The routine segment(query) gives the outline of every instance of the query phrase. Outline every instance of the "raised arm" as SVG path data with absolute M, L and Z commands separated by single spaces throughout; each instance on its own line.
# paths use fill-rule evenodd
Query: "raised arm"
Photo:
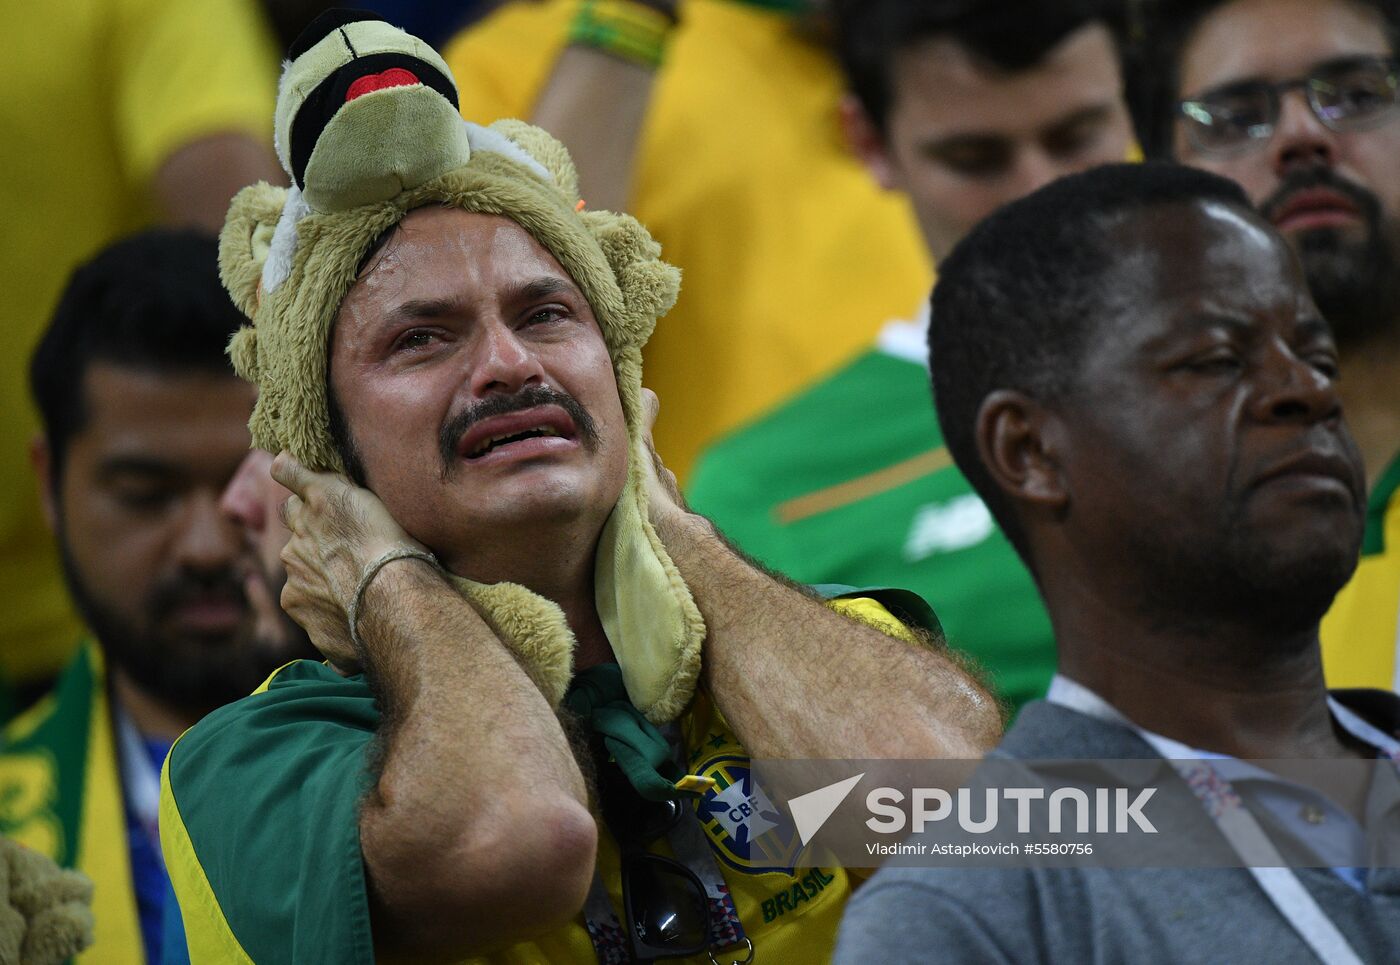
M 703 678 L 736 735 L 754 757 L 797 758 L 979 758 L 998 741 L 1001 723 L 997 704 L 942 646 L 916 646 L 841 615 L 797 587 L 764 572 L 733 550 L 704 518 L 686 511 L 671 476 L 658 462 L 649 492 L 652 521 L 694 596 L 709 630 L 703 655 Z M 654 420 L 657 406 L 654 394 L 644 390 Z
M 566 144 L 579 173 L 580 193 L 593 209 L 622 211 L 627 208 L 634 161 L 653 90 L 658 65 L 646 63 L 644 57 L 625 58 L 577 40 L 564 48 L 537 102 L 530 120 Z M 678 0 L 634 0 L 635 16 L 644 29 L 663 34 L 676 19 Z
M 346 613 L 368 564 L 395 547 L 417 547 L 372 494 L 335 475 L 309 472 L 284 453 L 273 465 L 273 476 L 295 493 L 285 513 L 293 536 L 282 556 L 289 570 L 282 603 L 338 668 L 364 667 L 382 713 L 375 779 L 360 808 L 360 844 L 367 875 L 376 951 L 388 955 L 453 962 L 548 930 L 578 914 L 592 877 L 597 835 L 585 784 L 554 711 L 492 630 L 434 567 L 418 559 L 389 562 L 368 582 L 360 609 L 358 647 L 348 640 Z

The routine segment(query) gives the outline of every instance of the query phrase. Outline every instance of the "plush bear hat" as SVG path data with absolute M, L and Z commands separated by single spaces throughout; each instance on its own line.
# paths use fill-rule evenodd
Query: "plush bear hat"
M 260 387 L 250 426 L 255 445 L 274 451 L 286 449 L 311 468 L 345 472 L 328 431 L 326 378 L 332 323 L 373 240 L 415 208 L 433 203 L 510 218 L 527 230 L 571 274 L 594 310 L 610 353 L 629 434 L 629 470 L 625 486 L 600 539 L 595 576 L 597 608 L 634 705 L 656 723 L 676 717 L 693 694 L 705 629 L 694 601 L 647 517 L 643 469 L 648 456 L 642 434 L 641 351 L 658 318 L 675 303 L 680 272 L 660 259 L 660 248 L 638 222 L 626 214 L 582 210 L 575 169 L 564 147 L 546 132 L 519 121 L 504 120 L 482 128 L 459 116 L 455 84 L 445 63 L 427 44 L 367 14 L 333 11 L 317 20 L 293 46 L 281 80 L 275 118 L 276 151 L 294 187 L 251 186 L 234 197 L 220 241 L 220 273 L 235 302 L 254 324 L 237 332 L 228 349 L 237 372 Z M 515 584 L 484 585 L 454 577 L 460 589 L 516 652 L 546 697 L 557 706 L 572 676 L 573 636 L 558 605 Z

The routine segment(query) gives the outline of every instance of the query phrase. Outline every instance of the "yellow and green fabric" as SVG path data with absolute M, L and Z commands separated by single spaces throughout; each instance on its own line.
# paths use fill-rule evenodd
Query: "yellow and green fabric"
M 50 694 L 6 725 L 0 738 L 0 833 L 46 855 L 64 867 L 80 869 L 94 881 L 95 943 L 76 961 L 104 965 L 145 965 L 145 954 L 132 881 L 118 762 L 100 650 L 90 642 L 79 648 Z
M 693 509 L 712 519 L 731 541 L 764 564 L 801 583 L 898 584 L 925 598 L 937 613 L 950 646 L 969 655 L 989 673 L 997 693 L 1016 707 L 1042 696 L 1057 665 L 1053 633 L 1033 579 L 943 445 L 922 353 L 923 322 L 887 325 L 879 345 L 759 419 L 721 440 L 701 457 L 686 493 Z
M 0 67 L 5 95 L 0 101 L 0 207 L 5 213 L 5 230 L 0 232 L 0 338 L 0 593 L 8 603 L 0 612 L 0 678 L 29 685 L 51 679 L 66 665 L 80 633 L 39 503 L 26 449 L 38 426 L 28 388 L 27 363 L 71 270 L 106 244 L 160 218 L 153 182 L 161 165 L 180 147 L 205 136 L 242 131 L 263 139 L 275 92 L 277 56 L 255 0 L 73 0 L 62 3 L 8 3 L 4 10 L 8 42 Z
M 358 806 L 369 779 L 365 754 L 380 721 L 371 690 L 362 675 L 343 679 L 323 664 L 299 660 L 277 671 L 254 695 L 214 712 L 185 734 L 171 751 L 162 778 L 161 839 L 183 918 L 192 963 L 329 962 L 346 965 L 374 962 L 365 876 L 358 838 Z M 817 962 L 829 958 L 844 903 L 856 883 L 842 868 L 791 869 L 771 867 L 750 853 L 744 804 L 750 791 L 749 757 L 703 688 L 677 721 L 691 773 L 713 778 L 717 786 L 694 803 L 746 931 L 764 962 Z M 825 593 L 854 592 L 856 596 L 830 604 L 848 615 L 911 641 L 914 636 L 889 613 L 936 630 L 928 609 L 899 591 L 822 588 Z M 566 927 L 480 959 L 494 963 L 595 963 L 595 950 L 581 918 Z M 606 830 L 601 831 L 597 866 L 615 909 L 622 908 L 619 850 Z
M 1361 558 L 1355 574 L 1334 601 L 1321 626 L 1324 668 L 1330 688 L 1368 687 L 1389 690 L 1400 690 L 1400 663 L 1396 660 L 1400 644 L 1400 453 L 1397 454 L 1370 492 Z
M 727 0 L 687 0 L 657 78 L 640 139 L 627 211 L 643 222 L 684 275 L 684 294 L 644 350 L 647 385 L 657 392 L 664 408 L 654 434 L 659 453 L 684 482 L 700 447 L 788 397 L 869 345 L 882 320 L 900 316 L 928 294 L 932 269 L 906 199 L 878 188 L 846 147 L 837 119 L 844 83 L 834 58 L 790 14 Z M 446 45 L 443 56 L 457 79 L 463 117 L 483 124 L 504 117 L 528 118 L 562 49 L 581 0 L 509 3 Z

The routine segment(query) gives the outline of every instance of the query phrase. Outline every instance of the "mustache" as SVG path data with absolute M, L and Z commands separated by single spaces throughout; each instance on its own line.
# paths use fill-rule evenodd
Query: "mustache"
M 460 441 L 473 426 L 484 420 L 513 412 L 549 405 L 558 406 L 567 412 L 576 426 L 580 442 L 590 450 L 597 447 L 598 435 L 595 420 L 575 398 L 561 390 L 539 384 L 529 386 L 511 395 L 493 396 L 468 406 L 448 419 L 441 427 L 439 437 L 440 454 L 443 461 L 443 479 L 447 478 L 456 466 L 456 454 Z
M 152 617 L 157 620 L 163 619 L 175 610 L 193 601 L 211 597 L 228 600 L 247 607 L 248 603 L 240 575 L 231 567 L 222 567 L 216 570 L 201 572 L 186 570 L 159 583 L 152 589 L 148 602 L 148 609 Z
M 1317 188 L 1326 188 L 1337 192 L 1356 204 L 1368 225 L 1374 228 L 1379 224 L 1382 207 L 1377 196 L 1362 186 L 1342 177 L 1328 167 L 1308 167 L 1290 172 L 1275 191 L 1259 206 L 1261 214 L 1272 222 L 1276 214 L 1292 195 L 1302 190 Z

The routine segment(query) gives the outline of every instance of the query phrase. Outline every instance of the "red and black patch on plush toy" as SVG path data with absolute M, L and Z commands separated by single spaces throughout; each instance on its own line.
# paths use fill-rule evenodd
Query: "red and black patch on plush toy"
M 421 84 L 443 96 L 456 110 L 459 106 L 455 86 L 441 71 L 426 61 L 402 53 L 386 53 L 360 56 L 344 28 L 348 24 L 365 21 L 383 21 L 382 17 L 363 11 L 332 9 L 320 15 L 298 37 L 289 50 L 289 58 L 294 60 L 331 34 L 338 33 L 352 60 L 325 78 L 304 100 L 292 121 L 290 133 L 289 158 L 293 180 L 299 188 L 304 187 L 304 173 L 320 134 L 338 111 L 348 102 L 374 91 L 394 87 Z

